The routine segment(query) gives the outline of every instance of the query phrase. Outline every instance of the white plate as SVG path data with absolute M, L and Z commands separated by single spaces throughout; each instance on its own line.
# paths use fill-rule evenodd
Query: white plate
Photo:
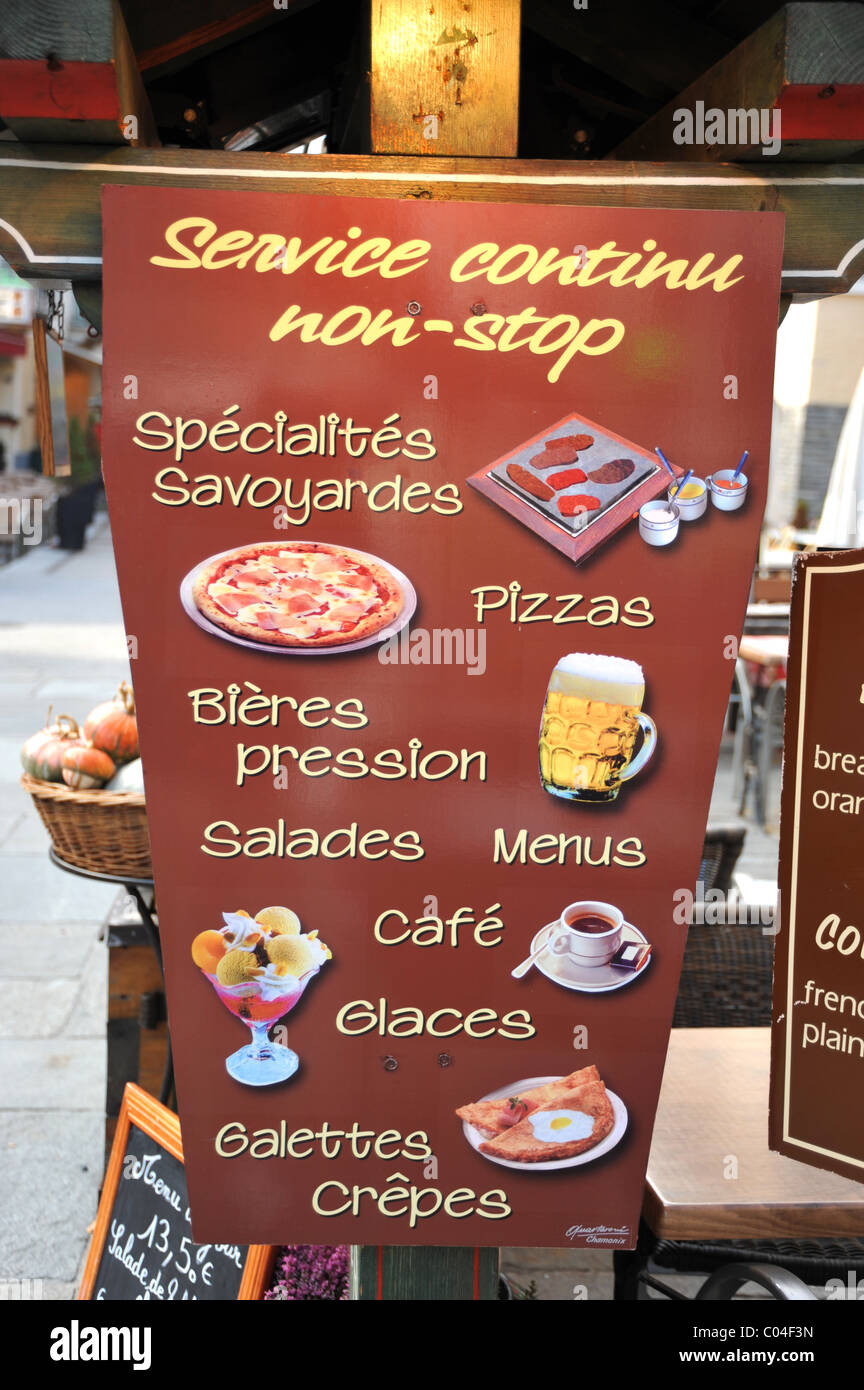
M 637 971 L 628 971 L 605 964 L 601 966 L 592 967 L 581 964 L 568 955 L 559 956 L 545 951 L 535 962 L 535 967 L 549 979 L 565 988 L 581 992 L 592 993 L 610 992 L 623 988 L 642 976 L 650 964 L 652 952 Z M 626 921 L 622 928 L 622 944 L 630 942 L 648 944 L 642 931 Z M 541 928 L 532 940 L 529 950 L 531 954 L 540 947 L 545 935 L 547 942 L 560 924 L 556 921 Z
M 375 555 L 352 547 L 330 542 L 316 542 L 320 544 L 332 544 L 380 565 L 396 579 L 402 591 L 403 606 L 398 616 L 379 631 L 363 639 L 341 645 L 326 647 L 283 646 L 242 638 L 223 629 L 208 619 L 198 608 L 193 596 L 194 582 L 200 570 L 242 548 L 238 546 L 211 556 L 200 562 L 185 576 L 180 587 L 180 600 L 185 612 L 205 632 L 241 646 L 265 653 L 307 657 L 333 655 L 360 650 L 387 640 L 398 633 L 412 618 L 417 606 L 417 595 L 411 581 L 397 568 Z
M 608 1135 L 594 1147 L 569 1159 L 525 1163 L 506 1159 L 481 1151 L 480 1146 L 487 1138 L 467 1122 L 463 1120 L 463 1131 L 471 1147 L 485 1159 L 498 1165 L 525 1172 L 546 1171 L 556 1171 L 589 1163 L 605 1154 L 618 1145 L 626 1130 L 628 1122 L 628 1112 L 620 1098 L 608 1088 L 606 1092 L 612 1106 L 614 1115 L 613 1126 Z M 544 1076 L 524 1079 L 484 1095 L 481 1100 L 491 1100 L 512 1096 L 562 1078 L 558 1076 Z

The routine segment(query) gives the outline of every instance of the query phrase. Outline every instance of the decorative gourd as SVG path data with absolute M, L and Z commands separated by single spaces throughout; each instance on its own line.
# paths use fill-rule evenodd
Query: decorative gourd
M 127 683 L 123 682 L 113 700 L 101 704 L 91 711 L 84 724 L 84 737 L 96 748 L 108 754 L 115 763 L 120 764 L 127 762 L 138 755 L 138 734 L 134 698 L 131 688 Z
M 89 744 L 72 744 L 67 746 L 62 758 L 62 777 L 64 782 L 73 789 L 84 790 L 103 786 L 115 773 L 115 764 L 107 754 Z
M 110 792 L 144 792 L 144 784 L 141 758 L 136 758 L 119 768 L 104 789 Z
M 52 707 L 49 707 L 45 726 L 27 739 L 21 750 L 21 761 L 25 771 L 32 776 L 38 776 L 36 769 L 36 760 L 38 752 L 41 746 L 60 732 L 60 726 L 55 722 L 51 722 Z
M 32 768 L 31 775 L 41 780 L 52 782 L 59 782 L 63 780 L 63 760 L 66 753 L 71 747 L 84 745 L 78 723 L 69 715 L 60 715 L 52 728 L 47 731 L 47 736 L 31 753 L 29 760 Z

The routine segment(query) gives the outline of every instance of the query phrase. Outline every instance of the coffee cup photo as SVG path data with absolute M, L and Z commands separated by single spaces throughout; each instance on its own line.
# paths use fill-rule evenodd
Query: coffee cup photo
M 569 904 L 562 913 L 560 919 L 561 936 L 566 944 L 568 953 L 582 965 L 597 966 L 608 964 L 619 948 L 621 943 L 624 920 L 622 912 L 612 904 L 599 901 L 586 900 Z

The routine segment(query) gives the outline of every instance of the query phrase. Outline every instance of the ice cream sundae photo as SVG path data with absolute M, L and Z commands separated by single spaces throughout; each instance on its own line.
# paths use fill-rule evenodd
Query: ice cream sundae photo
M 244 910 L 223 914 L 223 927 L 200 932 L 193 940 L 191 950 L 193 961 L 205 974 L 225 1007 L 250 1027 L 253 1041 L 226 1058 L 226 1069 L 233 1078 L 246 1085 L 269 1085 L 289 1079 L 298 1070 L 299 1058 L 290 1048 L 269 1039 L 269 1029 L 295 1006 L 309 983 L 332 954 L 314 931 L 303 933 L 298 915 L 282 905 L 262 908 L 254 918 Z

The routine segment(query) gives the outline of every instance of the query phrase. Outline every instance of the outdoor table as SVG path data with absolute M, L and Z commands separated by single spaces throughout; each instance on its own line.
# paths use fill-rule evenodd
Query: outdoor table
M 790 612 L 790 603 L 777 601 L 757 601 L 748 604 L 745 621 L 745 631 L 750 635 L 779 634 L 788 632 Z
M 761 634 L 744 634 L 739 645 L 739 656 L 746 662 L 752 662 L 768 671 L 778 668 L 785 668 L 788 659 L 789 647 L 789 640 L 787 635 Z
M 161 969 L 162 965 L 162 955 L 154 897 L 148 905 L 141 889 L 152 890 L 154 886 L 153 878 L 134 878 L 124 875 L 118 875 L 87 870 L 69 863 L 58 855 L 52 845 L 49 849 L 49 858 L 54 865 L 66 872 L 94 881 L 122 885 L 133 899 Z
M 769 1028 L 706 1028 L 672 1030 L 647 1173 L 642 1217 L 657 1237 L 673 1240 L 848 1238 L 864 1236 L 864 1185 L 768 1151 Z M 737 1177 L 728 1176 L 731 1158 L 737 1165 Z
M 792 570 L 795 556 L 800 552 L 796 549 L 778 547 L 765 550 L 760 557 L 759 564 L 762 571 L 775 571 Z

